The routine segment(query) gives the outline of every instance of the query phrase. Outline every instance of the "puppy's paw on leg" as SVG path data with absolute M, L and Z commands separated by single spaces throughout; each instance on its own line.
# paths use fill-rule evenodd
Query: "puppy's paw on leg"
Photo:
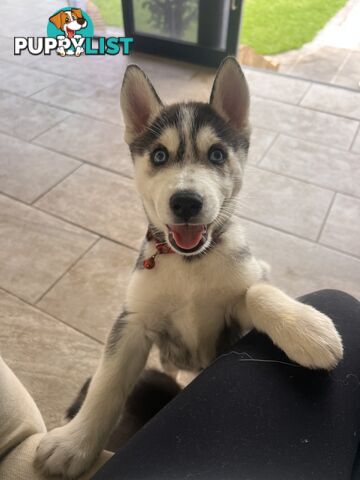
M 323 369 L 330 370 L 334 368 L 343 357 L 343 348 L 341 338 L 330 318 L 310 306 L 299 303 L 293 314 L 293 327 L 287 329 L 281 342 L 281 347 L 290 358 L 305 367 L 317 369 Z
M 283 292 L 269 284 L 258 284 L 249 288 L 246 298 L 246 304 L 254 325 L 258 330 L 268 334 L 275 344 L 281 348 L 287 355 L 292 360 L 307 368 L 322 369 L 330 370 L 334 368 L 343 356 L 343 348 L 341 338 L 331 319 L 311 306 L 303 304 L 289 297 Z
M 35 460 L 35 466 L 41 470 L 47 475 L 59 475 L 66 479 L 75 479 L 88 470 L 96 459 L 99 451 L 92 443 L 90 438 L 87 442 L 80 429 L 73 428 L 72 421 L 70 423 L 62 427 L 54 429 L 45 435 L 38 447 Z

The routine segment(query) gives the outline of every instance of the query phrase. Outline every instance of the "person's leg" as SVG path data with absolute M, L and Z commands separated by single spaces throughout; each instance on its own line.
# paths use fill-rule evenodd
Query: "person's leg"
M 46 431 L 46 427 L 40 412 L 33 399 L 16 376 L 0 356 L 0 480 L 48 480 L 49 478 L 37 470 L 33 464 L 37 447 Z M 96 471 L 113 455 L 109 452 L 104 451 L 89 473 L 83 476 L 79 480 L 90 480 Z
M 94 480 L 126 479 L 131 480 L 172 480 L 184 478 L 238 480 L 276 480 L 281 479 L 350 480 L 359 443 L 360 403 L 360 303 L 344 293 L 328 290 L 304 296 L 301 300 L 314 306 L 332 318 L 343 338 L 345 352 L 343 360 L 333 372 L 307 370 L 291 362 L 265 335 L 252 331 L 237 344 L 229 353 L 222 355 L 151 421 L 95 475 Z
M 12 371 L 0 356 L 0 454 L 0 458 L 26 438 L 36 433 L 42 433 L 46 432 L 46 427 L 40 412 L 31 396 Z

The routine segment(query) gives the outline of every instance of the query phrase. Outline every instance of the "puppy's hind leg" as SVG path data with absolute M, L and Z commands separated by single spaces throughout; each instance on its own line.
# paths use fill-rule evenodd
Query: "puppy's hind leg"
M 269 335 L 273 342 L 285 352 L 289 358 L 303 366 L 310 368 L 333 369 L 343 356 L 343 350 L 341 338 L 330 318 L 308 305 L 303 304 L 291 298 L 277 288 L 267 283 L 253 284 L 248 290 L 245 299 L 247 313 L 256 329 Z
M 133 388 L 138 377 L 145 365 L 151 345 L 142 321 L 136 314 L 128 314 L 124 313 L 116 322 L 107 342 L 106 347 L 96 372 L 90 383 L 88 392 L 81 408 L 77 415 L 67 424 L 48 433 L 42 440 L 39 445 L 35 462 L 46 474 L 57 475 L 72 479 L 77 477 L 91 466 L 104 446 L 108 437 L 120 418 L 127 397 Z

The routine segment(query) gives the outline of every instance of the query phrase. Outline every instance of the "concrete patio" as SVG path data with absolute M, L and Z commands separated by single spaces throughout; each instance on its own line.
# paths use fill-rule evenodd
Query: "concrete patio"
M 123 140 L 123 127 L 119 106 L 119 88 L 127 63 L 137 63 L 143 67 L 166 102 L 187 98 L 207 100 L 214 72 L 203 68 L 142 55 L 74 58 L 13 56 L 13 35 L 43 35 L 47 18 L 57 7 L 45 1 L 37 3 L 36 16 L 25 0 L 5 0 L 0 7 L 4 26 L 0 38 L 0 349 L 4 358 L 33 394 L 43 413 L 49 428 L 60 423 L 65 409 L 83 380 L 94 371 L 106 334 L 121 307 L 128 277 L 147 226 L 134 188 L 131 160 Z M 360 297 L 360 95 L 357 91 L 282 75 L 248 69 L 246 73 L 252 94 L 251 118 L 253 126 L 252 143 L 239 214 L 256 253 L 272 265 L 274 282 L 291 294 L 297 296 L 320 288 L 338 288 Z M 6 14 L 16 5 L 16 15 Z

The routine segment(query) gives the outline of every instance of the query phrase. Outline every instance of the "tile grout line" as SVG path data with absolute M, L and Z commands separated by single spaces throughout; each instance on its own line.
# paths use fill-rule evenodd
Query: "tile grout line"
M 72 110 L 67 107 L 55 105 L 41 100 L 36 99 L 31 96 L 25 97 L 15 93 L 0 88 L 0 92 L 4 92 L 8 95 L 12 95 L 23 100 L 30 101 L 50 108 L 62 112 L 67 113 L 71 115 L 76 115 L 85 117 L 89 119 L 104 123 L 109 126 L 118 126 L 121 128 L 125 127 L 120 123 L 112 122 L 108 120 L 103 119 L 87 114 L 73 110 Z M 43 132 L 33 137 L 36 138 L 54 127 L 50 127 Z M 56 126 L 59 122 L 58 122 L 52 126 Z M 65 120 L 69 115 L 62 119 Z
M 327 116 L 358 122 L 360 121 L 360 118 L 350 116 L 336 113 L 322 110 L 318 109 L 314 107 L 303 105 L 282 100 L 279 100 L 259 95 L 255 95 L 252 97 L 259 99 L 277 103 L 279 104 L 298 108 L 304 111 L 310 111 L 316 113 L 320 113 Z M 330 88 L 331 88 L 331 85 L 325 85 Z M 357 92 L 359 96 L 360 98 L 360 92 Z
M 335 150 L 339 152 L 339 154 L 344 153 L 351 153 L 356 155 L 356 152 L 349 152 L 349 151 L 348 147 L 329 147 L 329 142 L 325 143 L 320 143 L 308 138 L 300 137 L 288 132 L 284 132 L 278 131 L 279 136 L 283 136 L 303 142 L 310 143 L 316 146 L 324 148 L 325 147 Z M 258 128 L 267 130 L 267 129 L 263 127 L 259 127 L 256 125 L 253 127 Z M 360 123 L 359 121 L 359 124 L 357 128 L 359 129 Z
M 68 178 L 80 168 L 83 164 L 84 163 L 81 163 L 78 165 L 57 182 L 39 195 L 30 203 L 30 205 L 34 205 L 35 203 L 41 199 Z
M 242 213 L 233 213 L 236 217 L 241 219 L 242 218 L 248 221 L 253 222 L 264 227 L 269 228 L 281 233 L 296 237 L 297 238 L 301 240 L 307 241 L 312 243 L 316 243 L 315 241 L 310 238 L 306 237 L 294 232 L 290 232 L 280 227 L 271 225 L 262 221 L 252 218 Z
M 38 90 L 23 98 L 33 99 L 32 98 L 33 96 L 47 89 L 48 88 L 56 86 L 62 79 L 56 79 L 58 80 L 54 80 L 54 82 L 49 85 L 45 86 L 46 87 L 41 88 Z
M 275 136 L 274 137 L 268 146 L 260 157 L 260 159 L 254 164 L 259 168 L 261 168 L 260 165 L 263 160 L 268 153 L 275 144 L 280 135 L 281 135 L 280 132 L 276 132 Z M 251 166 L 251 163 L 248 163 L 246 164 Z M 245 168 L 245 174 L 246 172 L 246 166 Z
M 45 290 L 34 302 L 34 305 L 38 305 L 39 302 L 58 284 L 66 275 L 66 274 L 76 266 L 82 258 L 84 258 L 101 239 L 101 235 L 99 237 L 95 239 L 89 247 L 85 249 L 75 261 L 71 263 L 67 269 Z
M 308 180 L 298 178 L 290 175 L 286 173 L 278 172 L 269 168 L 261 166 L 262 165 L 255 165 L 250 163 L 246 166 L 248 167 L 257 168 L 265 172 L 271 173 L 280 177 L 283 177 L 288 178 L 303 184 L 310 185 L 316 188 L 331 192 L 334 192 L 335 190 L 329 187 L 325 187 L 321 185 L 314 183 L 313 183 Z M 240 190 L 239 196 L 241 196 L 241 192 Z M 348 194 L 350 196 L 354 196 L 349 194 Z M 245 169 L 245 173 L 246 175 L 246 171 Z M 356 195 L 355 198 L 357 198 Z
M 285 173 L 275 170 L 270 167 L 264 166 L 260 164 L 255 166 L 265 172 L 274 173 L 272 174 L 283 176 L 287 178 L 313 186 L 317 188 L 320 188 L 324 190 L 349 196 L 350 197 L 359 200 L 360 198 L 360 191 L 358 195 L 351 193 L 346 192 L 337 188 L 333 188 L 322 185 L 319 183 L 314 183 L 309 180 L 304 179 Z M 254 166 L 256 165 L 248 164 L 250 166 Z
M 78 224 L 53 213 L 40 208 L 34 204 L 32 205 L 27 203 L 4 192 L 0 192 L 0 197 L 3 196 L 23 206 L 34 210 L 44 214 L 49 217 L 57 219 L 61 221 L 66 224 L 76 227 L 78 229 L 96 236 L 96 237 L 100 237 L 110 241 L 125 248 L 129 249 L 136 252 L 139 252 L 139 249 L 124 243 L 116 239 L 100 233 Z M 144 236 L 146 232 L 144 228 Z
M 336 84 L 330 84 L 327 82 L 317 79 L 312 79 L 308 77 L 303 77 L 295 75 L 291 72 L 285 73 L 278 71 L 273 71 L 265 69 L 259 71 L 257 67 L 246 66 L 246 69 L 257 72 L 264 74 L 262 75 L 278 76 L 284 78 L 292 79 L 306 82 L 310 82 L 313 84 L 325 86 L 330 86 L 334 88 L 351 92 L 355 92 L 360 93 L 356 88 L 349 87 L 344 85 Z M 293 69 L 297 65 L 300 60 L 300 56 L 305 56 L 305 53 L 299 56 L 296 62 L 292 67 Z M 350 52 L 354 54 L 354 51 Z
M 330 81 L 333 86 L 333 82 L 340 72 L 340 71 L 344 66 L 346 62 L 347 62 L 350 57 L 352 53 L 352 52 L 350 49 L 349 51 L 339 66 L 336 72 Z
M 354 137 L 349 148 L 349 152 L 350 152 L 356 155 L 358 153 L 354 150 L 353 149 L 354 145 L 359 134 L 360 137 L 360 121 L 359 124 L 354 136 Z
M 29 301 L 12 292 L 8 290 L 2 286 L 0 286 L 0 290 L 23 303 L 31 308 L 64 325 L 74 331 L 101 345 L 104 345 L 104 342 L 91 335 L 86 332 L 82 331 L 70 324 L 38 307 L 38 306 L 33 304 Z
M 301 97 L 302 98 L 298 101 L 297 105 L 301 106 L 302 102 L 307 94 L 308 94 L 313 85 L 312 85 L 311 81 L 308 87 Z
M 68 154 L 69 153 L 62 152 L 37 142 L 32 142 L 32 141 L 28 143 L 30 143 L 35 146 L 38 147 L 42 148 L 50 152 L 52 152 L 66 157 L 70 159 L 78 161 L 89 166 L 95 167 L 107 172 L 115 174 L 130 180 L 134 180 L 135 179 L 131 176 L 126 174 L 107 167 L 105 167 L 99 164 L 94 163 L 88 160 L 83 159 L 83 158 Z
M 25 140 L 13 134 L 6 132 L 1 132 L 1 134 L 18 140 L 21 142 L 27 143 L 34 146 L 65 157 L 79 162 L 99 169 L 119 176 L 129 180 L 134 180 L 134 178 L 128 174 L 94 163 L 90 161 L 74 155 L 69 154 L 65 152 L 59 151 L 35 141 L 31 140 Z M 10 194 L 6 194 L 11 198 L 17 199 L 14 197 Z
M 42 213 L 50 216 L 59 220 L 63 221 L 63 222 L 76 227 L 82 230 L 105 239 L 113 242 L 117 244 L 130 249 L 138 253 L 139 249 L 119 241 L 115 239 L 104 234 L 102 234 L 82 225 L 76 223 L 59 215 L 58 215 L 53 212 L 45 210 L 34 204 L 29 206 L 35 210 Z M 144 228 L 144 236 L 146 232 Z
M 44 73 L 58 77 L 58 81 L 70 80 L 69 79 L 69 76 L 64 74 L 47 70 L 45 67 L 37 66 L 34 62 L 24 65 L 19 64 L 17 61 L 15 61 L 2 58 L 0 60 L 7 63 L 11 65 L 30 70 L 31 71 L 37 72 L 41 74 Z M 101 85 L 100 83 L 96 82 L 90 78 L 85 81 L 90 82 L 91 85 L 96 86 Z M 81 83 L 85 80 L 76 77 L 70 79 L 71 81 L 75 81 Z M 116 85 L 116 81 L 113 85 L 109 86 L 107 84 L 106 88 L 112 89 Z M 348 86 L 343 88 L 349 88 Z M 119 72 L 120 74 L 123 72 Z
M 334 192 L 334 194 L 331 200 L 328 208 L 323 221 L 320 227 L 320 229 L 316 239 L 316 243 L 320 245 L 319 241 L 325 227 L 326 223 L 328 219 L 332 208 L 334 204 L 337 193 L 338 192 Z
M 298 234 L 281 229 L 279 227 L 271 226 L 265 223 L 258 220 L 253 219 L 241 214 L 234 214 L 237 218 L 242 219 L 269 229 L 295 238 L 314 245 L 318 245 L 319 247 L 324 248 L 329 251 L 338 253 L 346 256 L 356 261 L 360 261 L 360 256 L 344 251 L 332 246 L 328 246 L 323 244 L 317 243 L 317 241 L 302 236 Z M 246 235 L 246 226 L 244 229 Z
M 24 141 L 29 141 L 27 142 L 31 143 L 40 136 L 46 133 L 52 129 L 53 128 L 57 127 L 57 126 L 68 118 L 70 114 L 69 114 L 54 124 L 49 127 L 48 127 L 43 131 L 39 133 L 38 133 L 33 137 Z

